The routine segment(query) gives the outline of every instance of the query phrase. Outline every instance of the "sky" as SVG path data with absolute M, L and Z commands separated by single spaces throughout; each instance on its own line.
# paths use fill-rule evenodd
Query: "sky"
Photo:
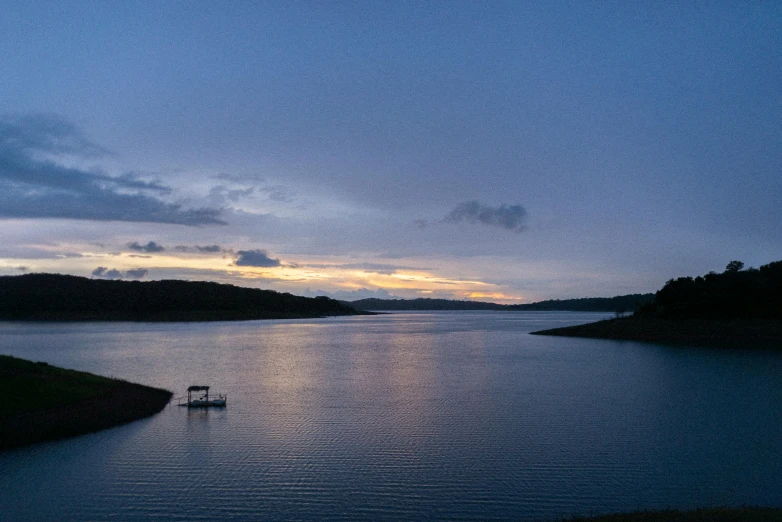
M 54 1 L 4 0 L 0 12 L 0 275 L 51 272 L 98 278 L 204 280 L 342 299 L 435 297 L 508 303 L 654 292 L 671 278 L 722 270 L 731 259 L 756 267 L 782 257 L 782 2 L 490 2 L 470 1 L 242 2 Z

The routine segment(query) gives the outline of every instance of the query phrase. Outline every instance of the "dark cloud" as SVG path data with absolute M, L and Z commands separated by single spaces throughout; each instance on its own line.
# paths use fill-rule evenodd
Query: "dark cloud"
M 17 150 L 43 152 L 53 154 L 70 154 L 85 157 L 96 157 L 110 155 L 107 150 L 87 140 L 83 135 L 73 124 L 58 116 L 51 114 L 33 114 L 20 116 L 7 116 L 0 119 L 0 142 L 5 146 L 11 146 Z
M 461 203 L 454 208 L 449 214 L 445 216 L 444 221 L 450 223 L 456 223 L 465 222 L 473 224 L 480 224 L 499 227 L 516 232 L 522 232 L 526 228 L 524 224 L 527 214 L 526 210 L 520 205 L 502 205 L 498 207 L 492 207 L 481 204 L 475 200 Z
M 153 241 L 149 241 L 146 245 L 142 245 L 137 242 L 132 242 L 127 244 L 128 248 L 137 251 L 151 253 L 163 252 L 166 249 L 162 246 Z
M 92 271 L 92 276 L 107 279 L 142 279 L 148 275 L 148 270 L 143 268 L 135 269 L 130 269 L 126 271 L 122 271 L 115 269 L 110 269 L 106 267 L 98 267 Z
M 49 115 L 33 116 L 0 118 L 0 218 L 52 218 L 115 221 L 171 223 L 195 226 L 225 223 L 219 219 L 220 210 L 211 208 L 195 209 L 183 209 L 181 205 L 162 201 L 158 196 L 170 193 L 171 189 L 155 181 L 147 181 L 132 173 L 112 177 L 100 171 L 65 166 L 55 161 L 57 156 L 68 155 L 83 159 L 107 155 L 105 150 L 85 139 L 73 125 L 58 117 Z
M 202 246 L 198 245 L 190 246 L 183 245 L 179 245 L 173 248 L 179 252 L 209 253 L 231 252 L 229 250 L 225 250 L 218 245 L 208 245 Z
M 138 268 L 140 269 L 130 269 L 125 272 L 125 277 L 132 279 L 140 279 L 145 277 L 149 274 L 147 269 Z
M 27 266 L 18 266 L 17 265 L 16 270 L 23 272 L 27 271 L 30 268 Z
M 266 250 L 251 250 L 245 251 L 241 250 L 237 252 L 237 256 L 234 262 L 236 266 L 270 267 L 274 267 L 281 266 L 280 259 L 270 258 Z

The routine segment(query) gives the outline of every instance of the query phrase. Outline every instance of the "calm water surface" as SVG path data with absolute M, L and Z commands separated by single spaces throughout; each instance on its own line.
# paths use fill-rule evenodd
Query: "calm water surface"
M 152 418 L 91 435 L 0 453 L 0 503 L 2 520 L 129 520 L 144 517 L 175 520 L 378 519 L 490 519 L 543 520 L 572 515 L 652 508 L 744 504 L 782 506 L 782 356 L 776 353 L 669 347 L 640 343 L 531 336 L 528 331 L 600 319 L 601 314 L 561 313 L 440 312 L 310 320 L 156 324 L 146 323 L 40 324 L 0 323 L 0 353 L 165 387 L 181 395 L 189 384 L 209 384 L 230 396 L 227 410 L 193 411 L 172 406 Z

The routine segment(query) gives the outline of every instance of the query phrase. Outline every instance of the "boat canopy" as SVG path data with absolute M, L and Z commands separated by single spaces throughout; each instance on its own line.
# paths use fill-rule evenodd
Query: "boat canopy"
M 210 387 L 208 386 L 197 386 L 193 385 L 195 386 L 190 386 L 187 391 L 189 392 L 194 391 L 208 391 Z

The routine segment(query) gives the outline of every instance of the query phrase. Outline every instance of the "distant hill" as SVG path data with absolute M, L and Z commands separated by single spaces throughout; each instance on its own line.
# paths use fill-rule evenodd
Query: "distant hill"
M 19 276 L 0 276 L 0 320 L 53 320 L 188 321 L 299 318 L 360 314 L 365 312 L 359 312 L 335 300 L 324 297 L 310 298 L 268 290 L 246 288 L 209 282 L 194 282 L 171 280 L 142 282 L 134 281 L 98 280 L 66 275 L 50 274 L 28 274 Z
M 374 310 L 381 311 L 404 310 L 502 310 L 507 309 L 507 305 L 485 302 L 425 298 L 409 299 L 388 299 L 368 298 L 350 302 L 343 301 L 344 304 L 351 306 L 358 310 Z
M 653 300 L 654 294 L 635 294 L 605 298 L 587 298 L 560 300 L 548 300 L 529 304 L 505 305 L 487 302 L 421 298 L 415 299 L 383 299 L 371 298 L 343 303 L 359 310 L 391 311 L 396 310 L 466 310 L 551 311 L 584 311 L 631 312 Z
M 633 294 L 618 296 L 607 298 L 600 297 L 594 298 L 584 298 L 560 300 L 548 300 L 529 304 L 509 305 L 508 309 L 530 311 L 534 310 L 565 311 L 599 311 L 625 313 L 626 312 L 633 312 L 640 307 L 646 305 L 654 300 L 654 294 L 648 293 L 646 294 Z

